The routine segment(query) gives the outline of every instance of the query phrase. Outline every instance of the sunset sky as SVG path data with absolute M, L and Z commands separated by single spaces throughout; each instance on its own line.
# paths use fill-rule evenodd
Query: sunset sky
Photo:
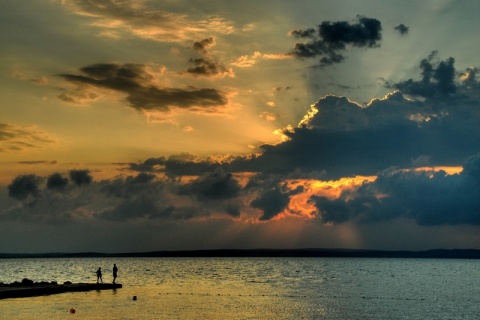
M 479 1 L 292 0 L 232 1 L 222 0 L 106 1 L 84 0 L 0 0 L 0 252 L 71 252 L 90 251 L 113 252 L 239 248 L 354 248 L 400 250 L 423 250 L 437 248 L 480 248 L 480 108 Z

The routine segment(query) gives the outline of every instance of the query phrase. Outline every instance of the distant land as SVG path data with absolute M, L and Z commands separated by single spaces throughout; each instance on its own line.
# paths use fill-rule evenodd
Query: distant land
M 439 249 L 420 251 L 397 251 L 375 250 L 349 249 L 325 249 L 307 248 L 305 249 L 227 249 L 205 250 L 162 251 L 122 253 L 105 253 L 93 252 L 69 253 L 0 253 L 0 258 L 7 258 L 11 259 L 18 258 L 90 258 L 129 257 L 237 257 L 320 257 L 369 258 L 432 258 L 455 259 L 480 259 L 480 250 L 474 249 Z

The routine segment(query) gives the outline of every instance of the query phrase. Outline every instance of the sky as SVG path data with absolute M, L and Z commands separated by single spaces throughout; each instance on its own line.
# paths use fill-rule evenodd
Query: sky
M 0 252 L 122 252 L 167 250 L 281 248 L 343 248 L 397 250 L 423 250 L 439 248 L 480 248 L 480 91 L 478 43 L 480 1 L 472 0 L 459 1 L 447 0 L 403 1 L 385 0 L 296 0 L 233 1 L 221 0 L 131 0 L 32 0 L 26 1 L 0 0 Z

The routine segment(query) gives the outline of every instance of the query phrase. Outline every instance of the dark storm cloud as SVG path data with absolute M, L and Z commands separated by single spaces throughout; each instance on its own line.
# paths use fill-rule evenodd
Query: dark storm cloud
M 187 158 L 178 159 L 174 166 L 166 165 L 166 171 L 169 175 L 200 174 L 203 170 L 221 166 L 226 170 L 232 172 L 257 172 L 287 174 L 298 168 L 305 173 L 315 171 L 323 173 L 325 179 L 336 179 L 347 176 L 362 175 L 373 175 L 389 166 L 411 167 L 418 158 L 429 159 L 428 165 L 458 165 L 467 157 L 480 149 L 480 112 L 477 105 L 454 106 L 434 104 L 406 99 L 400 91 L 383 98 L 374 100 L 366 107 L 362 107 L 342 97 L 328 96 L 321 99 L 312 107 L 312 116 L 296 128 L 283 131 L 288 140 L 275 145 L 265 144 L 260 146 L 261 154 L 248 157 L 238 157 L 227 163 L 222 164 L 205 161 L 191 161 Z
M 409 79 L 405 81 L 387 85 L 388 86 L 400 90 L 405 93 L 413 96 L 417 96 L 427 98 L 441 98 L 452 97 L 459 91 L 461 84 L 456 82 L 458 75 L 454 66 L 455 59 L 451 57 L 443 61 L 437 61 L 438 51 L 433 51 L 429 56 L 421 61 L 419 67 L 421 70 L 421 79 L 419 80 Z
M 305 30 L 300 29 L 298 30 L 293 30 L 288 33 L 295 38 L 316 38 L 316 30 L 313 28 L 309 28 Z
M 77 186 L 86 185 L 87 185 L 91 183 L 93 179 L 91 175 L 89 174 L 89 170 L 72 170 L 68 173 L 70 178 Z
M 291 196 L 295 195 L 304 191 L 303 187 L 299 187 L 291 191 L 282 180 L 290 178 L 286 175 L 257 174 L 250 179 L 244 189 L 256 195 L 255 199 L 250 202 L 250 207 L 260 209 L 262 213 L 258 220 L 265 221 L 274 218 L 288 207 Z
M 480 155 L 478 154 L 467 159 L 460 174 L 448 175 L 444 172 L 420 171 L 387 170 L 378 175 L 377 180 L 373 182 L 366 182 L 361 186 L 353 190 L 344 191 L 338 199 L 332 199 L 314 196 L 310 200 L 317 207 L 323 222 L 340 223 L 350 220 L 361 222 L 375 222 L 400 218 L 414 219 L 418 225 L 456 225 L 461 224 L 480 225 L 480 199 L 478 192 L 480 185 Z
M 321 98 L 311 109 L 298 127 L 283 130 L 283 134 L 287 137 L 286 141 L 276 144 L 266 144 L 259 146 L 260 151 L 257 155 L 240 156 L 223 163 L 212 162 L 207 160 L 201 161 L 194 157 L 179 158 L 171 165 L 167 162 L 165 169 L 170 176 L 185 175 L 201 175 L 205 170 L 210 171 L 217 167 L 222 167 L 227 172 L 256 172 L 282 174 L 288 174 L 298 168 L 306 179 L 310 172 L 318 172 L 326 179 L 336 179 L 347 176 L 364 175 L 373 175 L 392 166 L 407 168 L 420 165 L 440 166 L 444 165 L 459 166 L 466 158 L 480 150 L 480 87 L 477 68 L 473 67 L 458 73 L 454 68 L 452 58 L 438 62 L 433 62 L 434 54 L 421 61 L 421 81 L 411 80 L 392 85 L 401 91 L 394 92 L 381 99 L 374 99 L 364 107 L 345 98 L 332 95 Z M 406 98 L 403 93 L 419 98 L 418 100 Z
M 399 24 L 398 26 L 394 27 L 394 30 L 398 31 L 401 35 L 405 35 L 408 34 L 409 30 L 409 27 L 403 24 Z
M 177 155 L 173 155 L 168 158 L 165 163 L 165 171 L 166 175 L 173 178 L 177 176 L 199 176 L 209 172 L 214 172 L 218 168 L 222 167 L 221 163 L 213 161 L 207 161 L 200 159 L 196 156 L 192 154 L 188 153 L 184 153 Z M 230 170 L 224 170 L 228 172 Z
M 26 199 L 30 196 L 37 197 L 40 191 L 39 185 L 42 181 L 41 177 L 31 174 L 29 175 L 25 175 L 17 176 L 8 187 L 9 192 L 9 196 L 17 199 L 22 200 Z
M 221 167 L 225 167 L 226 166 L 219 163 L 213 162 L 206 160 L 198 161 L 194 161 L 187 159 L 181 159 L 173 160 L 167 161 L 165 168 L 165 174 L 169 177 L 174 178 L 180 176 L 193 176 L 202 175 L 206 173 Z
M 358 17 L 355 23 L 344 21 L 335 22 L 325 21 L 321 23 L 316 31 L 312 28 L 304 30 L 294 30 L 289 33 L 294 37 L 299 38 L 310 39 L 310 41 L 305 43 L 296 43 L 292 54 L 300 58 L 308 58 L 320 56 L 320 64 L 324 66 L 342 62 L 346 58 L 340 53 L 348 47 L 346 46 L 371 48 L 380 46 L 381 34 L 381 22 L 376 19 L 364 17 Z
M 64 190 L 68 184 L 68 179 L 64 177 L 59 173 L 53 173 L 55 174 L 50 175 L 47 180 L 47 188 L 50 189 L 60 190 Z
M 282 186 L 277 186 L 266 190 L 250 203 L 251 207 L 256 208 L 262 210 L 262 214 L 258 220 L 265 221 L 270 220 L 287 208 L 290 201 L 291 196 L 303 191 L 302 186 L 292 191 L 286 190 L 286 188 Z
M 238 182 L 231 173 L 225 173 L 222 169 L 218 169 L 211 173 L 207 174 L 181 187 L 179 193 L 183 195 L 188 194 L 194 195 L 201 200 L 218 200 L 236 198 L 239 194 L 241 188 Z
M 166 88 L 158 87 L 155 82 L 155 78 L 147 69 L 146 65 L 129 63 L 121 65 L 119 64 L 110 63 L 108 64 L 97 64 L 86 66 L 79 70 L 83 73 L 79 75 L 67 74 L 60 75 L 69 82 L 114 90 L 127 94 L 126 99 L 130 107 L 140 110 L 154 110 L 163 112 L 167 112 L 174 108 L 188 109 L 197 111 L 214 112 L 219 108 L 223 107 L 229 102 L 226 94 L 218 90 L 209 88 Z
M 140 173 L 136 176 L 129 176 L 123 179 L 116 179 L 103 181 L 100 183 L 102 191 L 111 196 L 126 199 L 138 196 L 149 190 L 152 192 L 156 192 L 160 191 L 159 187 L 162 185 L 154 183 L 156 178 L 154 175 L 146 173 Z
M 70 177 L 75 183 L 68 184 L 68 180 L 58 173 L 53 174 L 46 178 L 33 175 L 25 175 L 16 177 L 8 187 L 10 197 L 17 199 L 18 203 L 0 214 L 0 220 L 19 220 L 47 223 L 68 223 L 77 221 L 102 220 L 128 221 L 133 220 L 187 220 L 210 216 L 239 217 L 243 203 L 239 199 L 241 188 L 238 182 L 232 175 L 219 170 L 205 175 L 189 182 L 183 182 L 179 179 L 161 179 L 150 173 L 142 172 L 135 176 L 118 177 L 113 179 L 97 181 L 93 180 L 87 170 L 71 170 Z
M 399 91 L 380 100 L 374 100 L 366 107 L 361 107 L 343 98 L 332 96 L 322 98 L 314 107 L 318 112 L 298 128 L 283 131 L 289 140 L 277 145 L 263 145 L 261 156 L 252 160 L 260 165 L 271 164 L 264 169 L 279 172 L 288 168 L 299 168 L 303 171 L 317 170 L 326 172 L 325 178 L 339 178 L 343 176 L 362 175 L 373 175 L 389 166 L 410 167 L 415 159 L 426 156 L 430 161 L 429 165 L 458 165 L 467 157 L 480 149 L 480 113 L 477 105 L 466 105 L 462 106 L 406 100 Z
M 86 170 L 71 170 L 70 175 L 75 184 L 66 184 L 62 176 L 58 174 L 54 174 L 49 177 L 45 186 L 41 184 L 45 179 L 34 176 L 19 176 L 12 181 L 11 196 L 20 200 L 19 204 L 8 210 L 1 218 L 9 220 L 21 219 L 25 221 L 33 221 L 45 223 L 64 223 L 91 220 L 110 220 L 167 219 L 179 219 L 186 216 L 183 208 L 175 208 L 167 199 L 167 194 L 170 187 L 175 192 L 176 186 L 167 181 L 157 180 L 155 176 L 145 173 L 141 173 L 135 176 L 98 181 L 94 181 Z M 29 195 L 35 196 L 34 201 L 28 199 Z
M 263 213 L 259 220 L 269 220 L 276 216 L 288 206 L 290 200 L 289 195 L 280 191 L 278 187 L 265 192 L 259 197 L 255 199 L 251 202 L 251 207 L 260 209 Z
M 204 212 L 203 216 L 208 215 L 212 212 L 222 212 L 232 217 L 239 217 L 241 212 L 241 202 L 240 200 L 242 189 L 239 183 L 231 173 L 225 172 L 219 168 L 212 172 L 207 173 L 188 183 L 182 185 L 178 187 L 177 195 L 186 196 L 196 200 L 195 211 Z
M 109 180 L 105 180 L 98 183 L 101 194 L 113 200 L 110 206 L 105 205 L 109 201 L 103 200 L 103 206 L 107 208 L 99 214 L 99 218 L 109 220 L 119 220 L 121 221 L 143 219 L 179 219 L 184 217 L 183 212 L 179 217 L 178 212 L 180 209 L 168 202 L 168 193 L 176 190 L 175 186 L 169 181 L 158 180 L 155 175 L 146 173 L 141 173 L 136 176 L 131 176 Z

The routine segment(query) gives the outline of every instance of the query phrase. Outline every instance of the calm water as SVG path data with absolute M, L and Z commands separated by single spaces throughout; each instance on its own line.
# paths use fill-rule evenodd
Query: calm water
M 41 297 L 0 300 L 0 319 L 276 319 L 480 319 L 480 260 L 308 258 L 117 258 L 113 259 L 93 258 L 77 258 L 73 259 L 28 259 L 0 260 L 0 282 L 21 281 L 24 277 L 37 281 L 50 281 L 95 282 L 95 270 L 100 266 L 104 269 L 104 282 L 110 282 L 113 262 L 120 268 L 118 282 L 125 286 L 121 290 L 81 293 L 70 293 Z M 70 307 L 77 309 L 75 314 L 69 314 Z M 137 301 L 131 300 L 134 295 L 138 297 Z

